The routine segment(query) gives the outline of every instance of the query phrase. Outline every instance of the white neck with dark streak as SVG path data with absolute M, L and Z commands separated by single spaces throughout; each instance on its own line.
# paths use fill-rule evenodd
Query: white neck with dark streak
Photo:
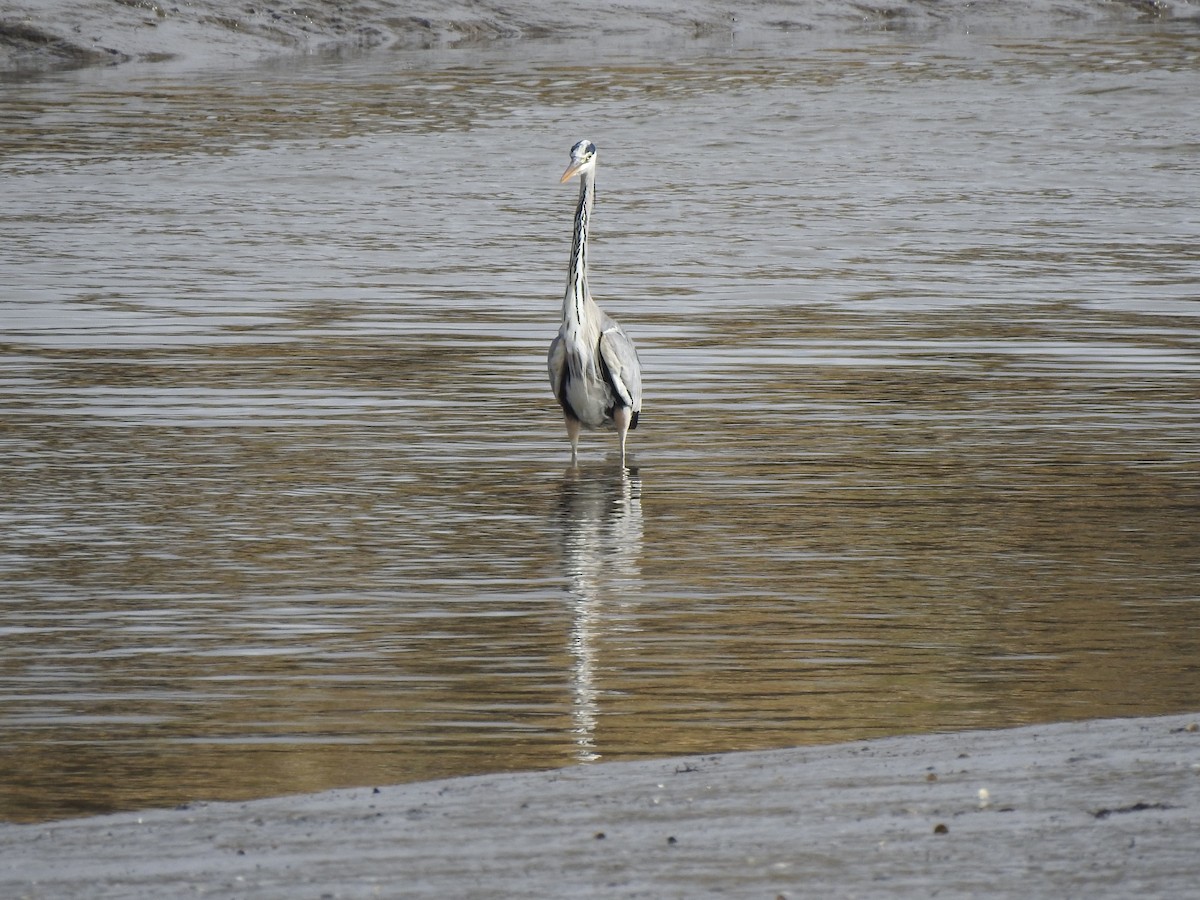
M 588 226 L 595 195 L 595 177 L 593 171 L 586 171 L 580 175 L 581 181 L 579 199 L 574 221 L 574 229 L 567 285 L 564 297 L 563 313 L 564 321 L 572 326 L 571 330 L 577 334 L 585 320 L 585 304 L 589 301 L 587 253 Z

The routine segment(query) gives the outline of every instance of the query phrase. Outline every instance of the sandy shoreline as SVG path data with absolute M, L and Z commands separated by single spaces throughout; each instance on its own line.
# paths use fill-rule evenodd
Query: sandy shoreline
M 894 738 L 830 746 L 585 766 L 547 772 L 487 776 L 70 820 L 42 825 L 0 825 L 0 895 L 13 898 L 270 897 L 692 897 L 714 895 L 745 897 L 990 896 L 1183 897 L 1193 892 L 1200 874 L 1200 715 L 1029 726 L 1017 729 Z
M 712 0 L 679 3 L 674 0 L 644 0 L 635 4 L 584 6 L 517 0 L 501 6 L 463 0 L 396 4 L 390 0 L 360 0 L 352 4 L 317 2 L 298 4 L 250 3 L 222 0 L 9 0 L 0 11 L 0 72 L 140 62 L 202 65 L 247 63 L 274 56 L 352 48 L 449 46 L 512 39 L 622 38 L 641 43 L 668 38 L 812 31 L 929 29 L 933 28 L 1027 30 L 1034 34 L 1052 24 L 1077 28 L 1107 21 L 1164 23 L 1195 19 L 1198 10 L 1186 0 L 1095 2 L 1091 0 L 994 0 L 987 2 L 908 0 L 904 3 L 873 3 L 821 0 L 800 4 L 770 0 L 736 4 Z

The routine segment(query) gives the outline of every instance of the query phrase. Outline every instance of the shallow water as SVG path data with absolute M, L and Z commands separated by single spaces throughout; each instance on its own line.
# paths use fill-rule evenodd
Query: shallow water
M 0 817 L 12 820 L 653 755 L 770 747 L 893 734 L 1195 709 L 1200 692 L 1200 129 L 1188 112 L 1200 85 L 1200 34 L 1149 28 L 1043 36 L 789 34 L 744 43 L 713 38 L 650 48 L 603 42 L 581 66 L 575 45 L 533 42 L 471 49 L 310 58 L 229 73 L 178 73 L 150 66 L 39 76 L 0 85 L 0 273 L 0 636 Z M 564 282 L 575 188 L 556 184 L 571 143 L 586 135 L 601 147 L 591 287 L 640 345 L 647 394 L 628 475 L 617 467 L 612 435 L 588 435 L 575 469 L 543 369 Z

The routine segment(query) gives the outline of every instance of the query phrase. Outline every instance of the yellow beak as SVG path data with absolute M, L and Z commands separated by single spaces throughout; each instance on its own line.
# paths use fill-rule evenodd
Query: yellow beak
M 564 183 L 577 174 L 586 162 L 586 161 L 577 163 L 573 162 L 564 172 L 560 180 L 560 184 Z

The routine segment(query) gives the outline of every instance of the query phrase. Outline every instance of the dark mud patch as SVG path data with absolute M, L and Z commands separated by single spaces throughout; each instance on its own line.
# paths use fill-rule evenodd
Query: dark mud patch
M 0 14 L 0 72 L 173 60 L 202 65 L 253 61 L 280 54 L 391 46 L 418 48 L 511 39 L 587 39 L 621 34 L 649 39 L 752 35 L 756 32 L 841 31 L 888 31 L 946 28 L 985 30 L 1018 28 L 1031 34 L 1055 24 L 1079 25 L 1114 20 L 1157 23 L 1195 21 L 1195 9 L 1183 0 L 1097 4 L 1088 0 L 997 0 L 971 3 L 910 0 L 899 3 L 865 3 L 848 0 L 815 0 L 802 6 L 771 0 L 736 5 L 710 0 L 687 4 L 656 0 L 636 6 L 595 7 L 522 0 L 499 6 L 468 1 L 406 3 L 400 16 L 394 3 L 378 0 L 341 3 L 276 4 L 217 0 L 81 0 L 12 0 Z
M 10 20 L 0 20 L 0 50 L 15 67 L 35 65 L 84 66 L 128 61 L 129 57 L 114 48 L 85 46 L 36 25 Z

